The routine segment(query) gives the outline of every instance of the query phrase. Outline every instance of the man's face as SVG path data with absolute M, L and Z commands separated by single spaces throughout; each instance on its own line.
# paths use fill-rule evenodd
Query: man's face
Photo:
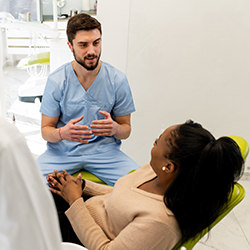
M 95 69 L 98 65 L 101 54 L 101 35 L 99 30 L 97 29 L 93 29 L 95 30 L 84 31 L 86 30 L 77 31 L 75 38 L 74 40 L 73 38 L 73 45 L 71 45 L 68 41 L 68 44 L 70 48 L 73 53 L 76 62 L 86 69 L 90 71 Z

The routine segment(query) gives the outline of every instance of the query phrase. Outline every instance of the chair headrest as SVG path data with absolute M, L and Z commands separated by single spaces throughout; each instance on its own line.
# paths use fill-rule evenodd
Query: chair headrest
M 227 137 L 229 137 L 235 141 L 238 145 L 240 149 L 242 156 L 244 160 L 245 161 L 248 155 L 249 151 L 249 146 L 246 140 L 243 138 L 239 136 L 235 136 L 234 135 L 230 136 Z

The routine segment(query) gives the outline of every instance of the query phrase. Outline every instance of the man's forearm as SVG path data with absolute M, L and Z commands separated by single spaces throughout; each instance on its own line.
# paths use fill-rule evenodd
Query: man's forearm
M 120 140 L 125 139 L 126 139 L 130 136 L 131 130 L 131 126 L 127 124 L 118 124 L 117 122 L 117 131 L 114 135 L 115 138 Z
M 41 129 L 41 132 L 43 139 L 47 141 L 52 143 L 56 143 L 62 140 L 60 137 L 59 130 L 59 129 L 54 127 L 46 126 Z

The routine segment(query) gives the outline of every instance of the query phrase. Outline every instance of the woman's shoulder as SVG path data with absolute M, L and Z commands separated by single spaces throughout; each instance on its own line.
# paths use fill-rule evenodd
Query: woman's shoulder
M 150 164 L 148 163 L 140 167 L 131 173 L 137 173 L 135 174 L 142 173 L 154 173 L 154 172 Z

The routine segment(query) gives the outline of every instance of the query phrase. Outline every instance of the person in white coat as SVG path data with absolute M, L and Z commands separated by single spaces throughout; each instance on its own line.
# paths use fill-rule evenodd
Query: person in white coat
M 0 195 L 0 248 L 6 250 L 62 250 L 60 230 L 56 211 L 53 200 L 45 183 L 38 166 L 28 148 L 24 137 L 15 127 L 2 118 L 0 118 Z

